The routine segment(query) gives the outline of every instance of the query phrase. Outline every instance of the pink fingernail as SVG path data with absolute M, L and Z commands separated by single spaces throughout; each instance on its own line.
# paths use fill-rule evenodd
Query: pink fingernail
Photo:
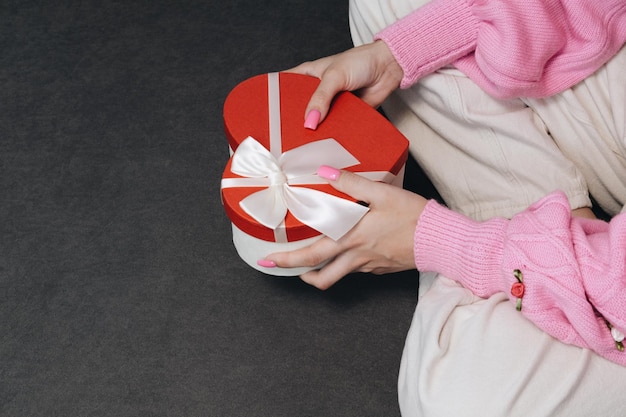
M 311 110 L 307 115 L 304 123 L 304 127 L 308 129 L 315 130 L 318 126 L 321 115 L 320 111 L 316 110 Z
M 340 172 L 340 171 L 335 168 L 325 165 L 323 165 L 319 167 L 317 171 L 317 175 L 323 178 L 331 181 L 335 181 L 339 178 Z
M 261 259 L 257 261 L 257 264 L 262 267 L 268 268 L 272 268 L 276 267 L 276 263 L 274 261 L 263 259 Z

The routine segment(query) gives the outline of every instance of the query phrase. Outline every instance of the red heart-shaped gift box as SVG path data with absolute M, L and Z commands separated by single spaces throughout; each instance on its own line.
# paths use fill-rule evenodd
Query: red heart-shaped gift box
M 304 129 L 304 112 L 310 98 L 319 83 L 318 78 L 290 73 L 271 73 L 253 77 L 237 85 L 229 94 L 224 104 L 224 125 L 231 152 L 236 152 L 242 142 L 251 137 L 277 157 L 284 153 L 330 137 L 359 161 L 355 164 L 344 169 L 369 177 L 368 173 L 387 173 L 383 181 L 402 186 L 405 163 L 408 155 L 408 141 L 392 124 L 377 111 L 349 92 L 340 93 L 334 100 L 327 118 L 314 130 Z M 222 185 L 222 200 L 227 214 L 233 225 L 233 239 L 240 255 L 245 261 L 255 268 L 274 275 L 299 275 L 303 270 L 283 271 L 259 267 L 255 262 L 273 251 L 291 250 L 310 243 L 322 236 L 319 231 L 300 222 L 288 211 L 280 227 L 281 231 L 264 226 L 248 214 L 240 205 L 241 200 L 268 186 L 223 186 L 228 181 L 236 181 L 245 177 L 232 172 L 232 157 L 224 170 Z M 352 201 L 351 197 L 337 191 L 323 180 L 316 184 L 300 185 Z M 309 155 L 321 165 L 326 164 L 324 155 Z

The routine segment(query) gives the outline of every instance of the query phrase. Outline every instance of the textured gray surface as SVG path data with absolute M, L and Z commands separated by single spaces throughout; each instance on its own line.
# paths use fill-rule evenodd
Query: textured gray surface
M 229 90 L 244 79 L 348 48 L 347 2 L 331 0 L 249 1 L 16 1 L 5 0 L 0 6 L 0 412 L 1 416 L 397 416 L 396 377 L 404 340 L 415 304 L 417 280 L 416 272 L 381 277 L 354 274 L 324 293 L 295 279 L 268 277 L 242 264 L 232 247 L 230 226 L 219 200 L 219 180 L 228 156 L 220 109 Z

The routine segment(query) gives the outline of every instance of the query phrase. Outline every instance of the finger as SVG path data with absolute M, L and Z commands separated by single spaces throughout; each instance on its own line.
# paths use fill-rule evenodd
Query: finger
M 370 88 L 365 88 L 355 91 L 355 95 L 356 95 L 363 101 L 370 106 L 374 108 L 378 108 L 396 88 L 395 87 L 386 89 L 380 86 L 381 85 L 377 85 Z
M 297 74 L 313 76 L 319 79 L 318 75 L 314 73 L 314 68 L 315 68 L 312 62 L 304 62 L 292 68 L 285 70 L 284 71 L 284 72 L 289 73 L 293 73 Z
M 315 77 L 320 79 L 326 69 L 332 62 L 334 56 L 330 56 L 310 61 L 304 62 L 290 69 L 284 70 L 284 72 L 301 74 Z
M 345 256 L 341 254 L 319 270 L 311 271 L 301 275 L 301 279 L 305 282 L 321 290 L 326 290 L 347 275 L 358 270 L 362 265 L 354 258 L 350 256 Z
M 328 180 L 331 185 L 336 189 L 350 196 L 359 201 L 362 201 L 370 205 L 374 204 L 381 200 L 384 201 L 387 197 L 388 189 L 389 185 L 373 181 L 348 171 L 341 171 L 325 165 L 318 168 L 318 175 Z
M 306 127 L 314 129 L 326 118 L 333 100 L 337 94 L 345 90 L 346 85 L 343 76 L 335 70 L 328 70 L 323 73 L 319 85 L 313 93 L 309 101 L 305 111 L 305 119 L 308 125 Z M 316 123 L 310 124 L 312 117 Z M 318 115 L 312 116 L 315 112 L 319 112 Z
M 272 261 L 279 267 L 287 268 L 302 267 L 315 267 L 337 256 L 343 250 L 338 243 L 327 237 L 324 237 L 311 245 L 297 250 L 286 252 L 278 252 L 268 255 L 265 260 Z
M 320 83 L 309 100 L 305 109 L 305 127 L 314 130 L 326 118 L 333 100 L 338 93 L 344 90 L 345 83 L 336 71 L 326 71 L 335 59 L 331 56 L 312 61 L 303 63 L 284 72 L 301 74 L 316 77 L 320 79 Z

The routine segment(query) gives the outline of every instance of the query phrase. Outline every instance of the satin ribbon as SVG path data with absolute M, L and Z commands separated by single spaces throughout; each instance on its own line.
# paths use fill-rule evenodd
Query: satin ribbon
M 222 188 L 245 187 L 267 187 L 243 199 L 240 203 L 240 207 L 255 220 L 266 227 L 274 230 L 276 242 L 287 242 L 284 226 L 284 220 L 288 210 L 300 222 L 335 240 L 341 239 L 367 212 L 368 208 L 348 200 L 298 185 L 327 184 L 326 180 L 316 175 L 317 168 L 323 164 L 342 169 L 359 164 L 359 161 L 334 139 L 325 139 L 311 142 L 283 153 L 280 123 L 280 98 L 278 73 L 269 73 L 268 84 L 270 147 L 269 151 L 253 137 L 247 137 L 238 147 L 232 156 L 231 171 L 244 178 L 222 178 Z M 388 172 L 366 172 L 360 174 L 370 179 L 391 182 L 395 176 Z
M 222 188 L 237 187 L 267 187 L 244 198 L 240 203 L 241 208 L 249 215 L 265 227 L 275 230 L 281 225 L 288 211 L 300 222 L 335 240 L 339 239 L 353 227 L 369 211 L 366 207 L 345 199 L 316 190 L 295 185 L 325 184 L 327 181 L 317 176 L 316 171 L 320 165 L 327 164 L 342 169 L 359 163 L 354 157 L 334 139 L 328 139 L 312 142 L 283 153 L 277 159 L 268 150 L 252 137 L 248 137 L 238 147 L 232 158 L 231 172 L 246 178 L 222 179 Z

